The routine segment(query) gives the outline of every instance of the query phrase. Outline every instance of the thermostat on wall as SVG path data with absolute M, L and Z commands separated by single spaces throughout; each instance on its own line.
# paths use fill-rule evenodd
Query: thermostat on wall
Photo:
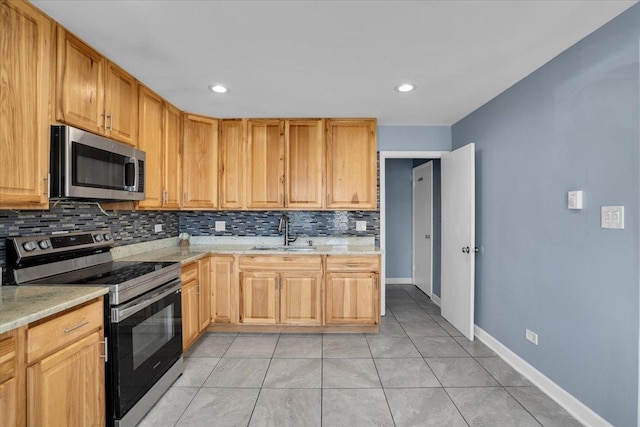
M 568 194 L 568 209 L 579 210 L 583 208 L 583 191 L 569 191 Z

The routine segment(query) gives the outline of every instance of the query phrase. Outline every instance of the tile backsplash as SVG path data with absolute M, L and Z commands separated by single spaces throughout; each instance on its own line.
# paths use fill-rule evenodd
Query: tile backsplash
M 47 211 L 20 211 L 0 210 L 0 266 L 3 270 L 2 283 L 7 283 L 6 270 L 6 237 L 50 234 L 59 231 L 85 231 L 104 227 L 112 230 L 116 246 L 121 246 L 177 236 L 179 232 L 186 232 L 195 236 L 277 236 L 278 220 L 284 212 L 290 217 L 290 233 L 303 237 L 329 237 L 350 236 L 373 237 L 379 246 L 380 222 L 379 211 L 226 211 L 209 212 L 109 211 L 106 216 L 95 203 L 71 202 L 51 203 L 51 209 Z M 226 230 L 222 232 L 215 232 L 215 221 L 225 221 Z M 356 221 L 367 221 L 366 231 L 356 231 Z M 162 224 L 162 231 L 157 233 L 153 230 L 156 224 Z
M 277 230 L 280 216 L 284 213 L 290 218 L 289 228 L 292 235 L 298 235 L 302 237 L 372 236 L 376 238 L 377 245 L 378 243 L 380 231 L 380 216 L 378 211 L 289 211 L 285 212 L 273 211 L 223 211 L 219 212 L 179 212 L 180 232 L 186 232 L 195 236 L 274 236 L 278 234 Z M 215 232 L 215 221 L 225 221 L 226 231 Z M 356 221 L 367 221 L 366 231 L 356 231 Z
M 115 245 L 119 246 L 177 236 L 179 228 L 179 218 L 177 212 L 145 211 L 107 211 L 108 216 L 104 215 L 95 203 L 68 202 L 51 203 L 51 209 L 47 211 L 20 211 L 0 210 L 0 266 L 3 270 L 3 283 L 6 283 L 6 237 L 49 234 L 59 231 L 86 231 L 101 228 L 110 228 L 114 236 Z M 162 224 L 162 231 L 157 233 L 153 230 L 156 224 Z

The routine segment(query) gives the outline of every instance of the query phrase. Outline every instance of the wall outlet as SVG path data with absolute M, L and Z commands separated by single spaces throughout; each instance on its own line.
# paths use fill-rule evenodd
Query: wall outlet
M 538 335 L 532 331 L 528 330 L 530 329 L 525 329 L 525 338 L 529 341 L 536 345 L 538 345 Z
M 154 231 L 157 233 L 162 232 L 163 228 L 162 224 L 156 224 L 154 227 Z
M 583 209 L 583 191 L 569 191 L 568 194 L 568 209 L 575 210 L 579 210 Z
M 226 222 L 224 221 L 215 221 L 215 231 L 218 232 L 225 231 L 226 229 Z
M 616 229 L 624 229 L 624 206 L 601 206 L 601 228 Z
M 356 221 L 356 231 L 366 231 L 367 227 L 367 222 L 365 221 Z

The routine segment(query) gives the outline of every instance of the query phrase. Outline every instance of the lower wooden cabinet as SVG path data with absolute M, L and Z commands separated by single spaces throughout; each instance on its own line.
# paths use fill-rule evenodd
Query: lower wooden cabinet
M 197 340 L 200 335 L 208 326 L 211 320 L 211 282 L 212 278 L 211 263 L 211 257 L 206 257 L 188 264 L 182 267 L 182 272 L 181 276 L 182 284 L 182 295 L 181 299 L 182 307 L 182 319 L 183 351 L 185 351 Z
M 29 426 L 105 426 L 104 361 L 101 357 L 103 347 L 101 343 L 102 339 L 99 332 L 95 332 L 28 367 L 27 372 L 27 406 Z
M 211 257 L 206 257 L 198 261 L 198 273 L 199 281 L 197 289 L 198 305 L 198 332 L 203 332 L 208 326 L 211 321 L 211 288 L 212 280 Z
M 89 302 L 0 335 L 0 426 L 39 426 L 78 426 L 104 426 L 106 422 L 105 389 L 105 373 L 103 315 L 103 299 L 99 298 Z
M 321 291 L 322 285 L 322 264 L 320 256 L 249 256 L 240 258 L 240 322 L 247 324 L 276 324 L 321 325 L 322 321 Z
M 334 324 L 379 324 L 379 310 L 378 303 L 379 299 L 378 278 L 377 273 L 359 273 L 337 272 L 335 273 L 328 273 L 325 281 L 326 295 L 325 323 L 329 325 Z
M 237 275 L 233 273 L 236 270 L 235 265 L 235 258 L 232 254 L 227 256 L 211 256 L 211 323 L 238 323 L 239 320 L 238 315 L 239 307 L 237 287 Z
M 183 351 L 185 351 L 197 340 L 199 333 L 199 322 L 198 313 L 199 307 L 197 291 L 197 279 L 186 282 L 183 281 L 182 288 L 181 302 L 182 304 L 182 331 Z

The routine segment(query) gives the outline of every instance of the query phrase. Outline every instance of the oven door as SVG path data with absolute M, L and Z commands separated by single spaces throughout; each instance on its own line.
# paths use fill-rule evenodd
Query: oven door
M 179 279 L 136 299 L 111 309 L 110 330 L 110 360 L 112 364 L 110 376 L 111 382 L 109 389 L 112 396 L 114 419 L 120 419 L 156 382 L 180 357 L 182 352 L 181 295 L 181 283 Z

